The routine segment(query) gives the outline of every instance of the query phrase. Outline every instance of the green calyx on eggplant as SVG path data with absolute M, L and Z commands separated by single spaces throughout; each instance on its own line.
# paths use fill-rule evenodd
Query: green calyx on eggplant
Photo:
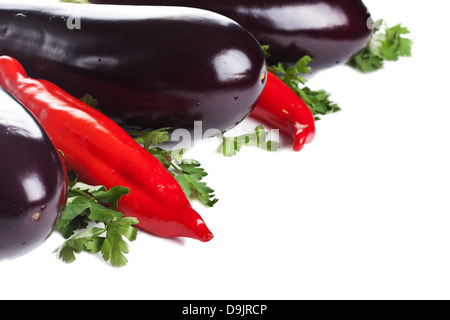
M 91 3 L 100 4 L 156 5 L 189 6 L 213 11 L 231 18 L 248 30 L 258 39 L 261 44 L 270 46 L 269 52 L 271 56 L 268 59 L 269 63 L 274 64 L 281 62 L 285 64 L 293 64 L 306 54 L 314 58 L 310 65 L 314 71 L 345 63 L 366 46 L 372 34 L 371 15 L 362 0 L 275 0 L 230 0 L 222 1 L 200 0 L 90 0 Z
M 0 5 L 0 55 L 11 55 L 24 66 L 30 77 L 51 81 L 76 98 L 89 94 L 97 99 L 99 109 L 125 129 L 130 131 L 153 130 L 163 127 L 182 128 L 193 131 L 195 121 L 201 121 L 203 130 L 214 129 L 224 131 L 241 122 L 254 108 L 265 85 L 266 67 L 264 54 L 258 41 L 246 30 L 229 18 L 206 10 L 177 7 L 98 6 L 63 3 L 47 4 L 33 4 L 16 1 L 2 1 Z
M 3 89 L 0 87 L 0 147 L 1 151 L 0 159 L 0 260 L 16 258 L 33 250 L 43 243 L 55 229 L 65 207 L 68 187 L 66 172 L 60 156 L 47 135 L 35 118 L 19 102 Z

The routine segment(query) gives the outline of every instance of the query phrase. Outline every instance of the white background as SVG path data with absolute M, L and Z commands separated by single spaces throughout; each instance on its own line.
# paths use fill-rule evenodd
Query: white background
M 36 250 L 18 259 L 0 262 L 0 298 L 5 299 L 251 299 L 450 299 L 450 159 L 449 150 L 450 126 L 448 38 L 447 28 L 450 5 L 448 1 L 393 1 L 365 0 L 366 4 L 375 19 L 383 18 L 391 25 L 401 22 L 410 29 L 414 40 L 413 57 L 387 64 L 385 69 L 366 76 L 344 66 L 320 72 L 308 84 L 314 89 L 324 88 L 332 94 L 332 99 L 340 104 L 342 112 L 324 117 L 317 124 L 316 140 L 299 153 L 294 153 L 287 144 L 279 153 L 269 153 L 255 149 L 245 149 L 234 158 L 226 158 L 216 152 L 218 141 L 211 140 L 196 144 L 186 156 L 199 160 L 209 174 L 206 181 L 215 190 L 220 201 L 212 209 L 193 202 L 216 237 L 206 244 L 192 239 L 174 240 L 162 239 L 140 232 L 136 241 L 130 244 L 129 265 L 119 269 L 111 267 L 97 255 L 81 254 L 73 264 L 64 264 L 51 252 L 62 243 L 62 238 L 56 233 Z M 246 120 L 238 130 L 253 129 L 257 122 Z

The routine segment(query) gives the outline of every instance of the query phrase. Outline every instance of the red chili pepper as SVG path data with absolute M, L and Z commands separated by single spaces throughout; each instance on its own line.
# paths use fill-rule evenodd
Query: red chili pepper
M 193 208 L 178 183 L 160 162 L 137 143 L 113 121 L 99 112 L 71 96 L 55 85 L 45 80 L 30 79 L 19 62 L 9 56 L 1 56 L 0 61 L 0 85 L 26 106 L 39 121 L 56 147 L 64 153 L 67 168 L 75 170 L 82 181 L 95 185 L 104 185 L 107 189 L 118 185 L 130 188 L 130 193 L 119 201 L 119 209 L 124 215 L 137 218 L 140 222 L 137 226 L 141 229 L 161 237 L 189 237 L 206 242 L 214 237 L 201 217 Z
M 280 79 L 269 71 L 267 74 L 267 82 L 257 105 L 250 115 L 263 121 L 279 129 L 286 134 L 294 138 L 294 143 L 293 150 L 300 151 L 306 143 L 311 143 L 315 135 L 315 122 L 313 114 L 309 107 L 305 104 L 301 98 Z

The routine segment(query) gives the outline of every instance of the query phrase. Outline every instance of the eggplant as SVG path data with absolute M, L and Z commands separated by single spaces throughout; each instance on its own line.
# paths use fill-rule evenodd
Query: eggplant
M 314 58 L 310 65 L 314 71 L 320 70 L 344 63 L 366 46 L 372 34 L 369 11 L 361 0 L 347 0 L 343 1 L 329 0 L 230 0 L 222 1 L 200 0 L 90 0 L 91 3 L 102 4 L 157 5 L 186 6 L 200 8 L 216 12 L 231 18 L 248 30 L 258 39 L 261 44 L 270 46 L 268 62 L 274 64 L 281 62 L 287 65 L 292 65 L 306 54 Z
M 29 252 L 41 245 L 50 235 L 54 230 L 62 214 L 66 204 L 68 187 L 67 174 L 59 154 L 40 124 L 28 110 L 19 102 L 2 88 L 0 88 L 0 151 L 0 205 L 0 260 L 16 258 Z
M 264 53 L 259 43 L 249 32 L 227 17 L 201 9 L 175 7 L 84 5 L 65 3 L 43 4 L 2 1 L 0 5 L 0 54 L 12 56 L 23 65 L 30 77 L 44 79 L 54 83 L 73 96 L 80 98 L 88 94 L 97 99 L 101 111 L 128 131 L 146 131 L 166 127 L 194 130 L 194 121 L 201 121 L 203 130 L 212 129 L 224 131 L 233 127 L 240 122 L 253 110 L 264 87 L 266 76 L 266 65 Z

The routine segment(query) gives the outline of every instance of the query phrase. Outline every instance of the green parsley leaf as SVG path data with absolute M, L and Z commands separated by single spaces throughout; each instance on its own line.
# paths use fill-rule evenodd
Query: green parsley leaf
M 123 216 L 123 214 L 109 207 L 104 206 L 95 201 L 91 201 L 89 208 L 90 209 L 90 213 L 88 217 L 91 221 L 93 221 L 97 223 L 100 222 L 104 222 L 120 220 Z
M 129 253 L 129 248 L 127 243 L 123 239 L 123 235 L 130 241 L 136 240 L 137 234 L 137 229 L 131 226 L 138 223 L 137 219 L 133 218 L 121 218 L 123 219 L 114 220 L 106 224 L 106 236 L 104 240 L 100 247 L 103 259 L 106 261 L 110 260 L 111 264 L 114 266 L 121 266 L 126 265 L 128 261 L 124 254 Z
M 63 244 L 59 249 L 59 258 L 65 262 L 70 263 L 75 262 L 76 258 L 75 254 L 78 254 L 85 250 L 89 245 L 90 242 L 97 238 L 107 230 L 103 228 L 94 228 L 86 230 L 80 233 L 66 241 Z
M 348 65 L 364 73 L 372 72 L 383 68 L 384 66 L 383 59 L 377 55 L 372 53 L 370 49 L 367 47 L 362 50 L 350 60 L 347 64 Z
M 153 147 L 146 149 L 155 157 L 168 169 L 170 168 L 172 160 L 172 152 L 159 147 Z
M 107 261 L 109 260 L 112 266 L 119 267 L 126 265 L 128 261 L 123 254 L 128 252 L 128 245 L 123 239 L 123 235 L 130 241 L 135 241 L 137 233 L 137 228 L 131 226 L 138 223 L 138 219 L 127 217 L 117 211 L 118 203 L 122 197 L 128 194 L 130 190 L 119 186 L 113 187 L 108 190 L 103 186 L 91 186 L 78 181 L 78 177 L 75 172 L 69 170 L 69 186 L 68 199 L 66 207 L 62 217 L 56 229 L 59 231 L 66 240 L 61 247 L 57 249 L 60 258 L 65 262 L 70 263 L 75 261 L 75 254 L 79 254 L 83 251 L 94 253 L 102 252 L 102 257 Z M 102 223 L 106 226 L 103 228 L 96 227 L 88 228 L 90 223 Z M 74 233 L 79 230 L 83 230 L 77 234 Z
M 78 196 L 68 197 L 65 210 L 58 224 L 57 228 L 62 234 L 66 239 L 72 235 L 74 230 L 76 230 L 84 225 L 84 219 L 80 220 L 81 219 L 75 220 L 75 219 L 89 208 L 91 203 L 90 199 Z M 71 223 L 75 223 L 75 225 Z
M 387 61 L 397 61 L 401 57 L 410 57 L 412 48 L 412 40 L 402 37 L 402 36 L 410 33 L 408 29 L 400 25 L 402 24 L 398 24 L 394 26 L 385 30 L 385 34 L 384 39 L 381 43 L 381 47 L 379 49 L 379 55 Z
M 384 61 L 397 61 L 401 57 L 410 57 L 412 49 L 413 42 L 411 39 L 405 38 L 402 36 L 410 33 L 408 29 L 398 24 L 392 27 L 388 27 L 382 20 L 378 20 L 375 25 L 380 27 L 375 28 L 373 35 L 366 47 L 351 59 L 347 64 L 352 67 L 364 73 L 372 72 L 384 68 Z
M 186 194 L 188 196 L 192 197 L 192 192 L 194 192 L 199 198 L 201 202 L 207 206 L 212 207 L 219 200 L 214 198 L 214 190 L 209 187 L 206 183 L 201 181 L 207 174 L 204 169 L 200 167 L 200 163 L 195 161 L 186 161 L 179 163 L 177 170 L 176 170 L 178 174 L 174 176 Z
M 336 103 L 332 102 L 329 98 L 330 94 L 324 90 L 320 90 L 316 91 L 310 89 L 310 88 L 306 86 L 301 89 L 296 89 L 294 90 L 310 108 L 312 110 L 316 120 L 321 119 L 316 115 L 325 115 L 337 112 L 341 110 L 341 109 Z
M 304 56 L 295 63 L 293 67 L 287 67 L 280 63 L 276 65 L 269 67 L 269 71 L 275 74 L 284 82 L 290 86 L 294 85 L 298 88 L 298 84 L 306 84 L 307 80 L 299 74 L 304 74 L 304 75 L 308 74 L 312 69 L 308 66 L 312 59 L 308 56 Z
M 338 105 L 330 100 L 330 94 L 323 90 L 315 91 L 306 86 L 307 79 L 301 75 L 307 75 L 312 69 L 308 66 L 312 60 L 312 58 L 308 56 L 304 56 L 295 63 L 294 66 L 286 66 L 281 63 L 268 67 L 268 70 L 276 75 L 294 91 L 305 103 L 311 110 L 316 120 L 320 120 L 320 115 L 325 115 L 340 111 L 341 109 Z
M 85 94 L 84 96 L 80 98 L 80 102 L 81 101 L 87 105 L 95 109 L 98 107 L 98 100 L 94 98 L 89 94 Z
M 258 125 L 253 132 L 252 132 L 235 137 L 222 137 L 222 142 L 220 146 L 219 145 L 219 150 L 224 156 L 229 157 L 236 155 L 240 151 L 242 147 L 247 146 L 252 146 L 260 148 L 267 151 L 271 152 L 279 150 L 279 143 L 274 141 L 267 141 L 268 134 L 266 130 L 260 125 Z
M 269 58 L 271 56 L 268 50 L 269 50 L 269 45 L 261 45 L 261 47 L 264 53 L 266 58 Z
M 166 128 L 161 128 L 153 131 L 141 133 L 129 133 L 132 134 L 138 134 L 140 135 L 134 139 L 139 143 L 143 144 L 143 145 L 145 149 L 149 149 L 152 145 L 156 145 L 169 141 L 169 130 L 172 129 L 168 127 Z
M 94 191 L 90 192 L 96 201 L 103 204 L 108 204 L 111 209 L 117 210 L 118 203 L 122 196 L 129 194 L 130 190 L 129 188 L 125 188 L 120 186 L 116 186 L 111 188 L 108 190 L 102 186 L 101 185 L 101 189 Z

